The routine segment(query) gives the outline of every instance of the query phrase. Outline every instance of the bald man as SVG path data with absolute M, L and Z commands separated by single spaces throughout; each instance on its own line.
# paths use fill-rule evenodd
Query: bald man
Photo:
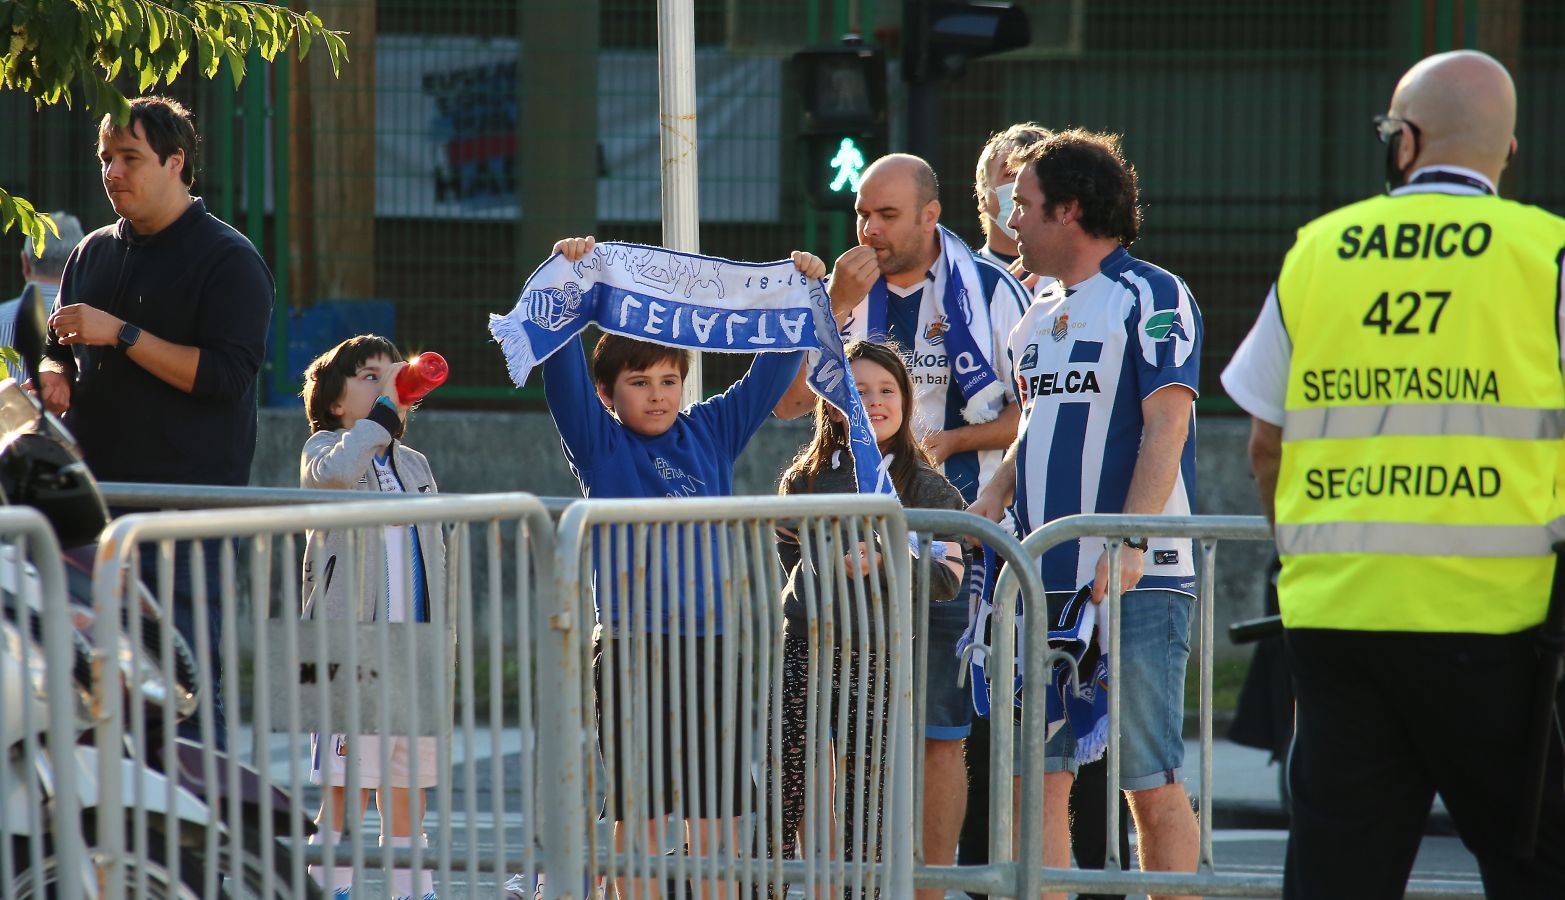
M 1221 378 L 1231 397 L 1252 415 L 1251 462 L 1283 562 L 1278 591 L 1297 696 L 1297 736 L 1289 773 L 1294 805 L 1284 887 L 1287 898 L 1398 897 L 1403 892 L 1434 795 L 1441 795 L 1465 844 L 1477 856 L 1488 897 L 1565 898 L 1565 787 L 1557 720 L 1549 729 L 1540 828 L 1535 842 L 1519 840 L 1517 821 L 1535 798 L 1525 794 L 1543 629 L 1556 562 L 1550 543 L 1562 511 L 1555 484 L 1565 452 L 1565 361 L 1560 336 L 1565 314 L 1565 219 L 1497 197 L 1496 184 L 1515 149 L 1515 89 L 1503 65 L 1482 53 L 1463 51 L 1430 56 L 1404 74 L 1375 130 L 1384 147 L 1388 194 L 1337 210 L 1303 227 L 1253 329 Z
M 908 154 L 892 154 L 876 160 L 863 174 L 856 199 L 857 243 L 837 259 L 828 288 L 845 340 L 862 339 L 896 343 L 904 356 L 913 383 L 912 422 L 914 432 L 948 479 L 970 504 L 998 466 L 1016 431 L 1019 415 L 1013 388 L 995 366 L 1004 359 L 1007 338 L 1029 304 L 1027 292 L 998 261 L 977 255 L 939 226 L 941 211 L 936 174 L 924 159 Z M 969 689 L 958 686 L 956 645 L 967 626 L 968 606 L 965 599 L 931 605 L 927 632 L 928 658 L 923 830 L 925 859 L 931 866 L 952 864 L 968 798 L 963 746 L 971 731 L 973 712 Z M 776 408 L 777 415 L 790 419 L 814 408 L 814 398 L 801 376 Z M 990 376 L 995 400 L 986 415 L 976 409 L 984 404 L 969 396 L 972 371 L 979 367 Z M 919 897 L 939 899 L 944 892 L 928 889 Z M 968 314 L 950 315 L 960 301 Z

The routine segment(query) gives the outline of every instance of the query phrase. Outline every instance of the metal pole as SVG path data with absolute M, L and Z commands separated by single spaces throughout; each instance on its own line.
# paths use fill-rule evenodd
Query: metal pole
M 75 658 L 69 635 L 73 627 L 65 601 L 66 589 L 59 547 L 52 528 L 34 508 L 11 508 L 0 512 L 7 533 L 25 535 L 26 543 L 16 544 L 18 571 L 29 555 L 38 575 L 45 659 L 52 665 L 47 673 L 49 754 L 55 795 L 52 807 L 54 849 L 63 868 L 57 889 L 62 900 L 75 900 L 83 895 L 83 873 L 87 859 L 81 826 L 80 798 L 77 792 L 76 738 L 78 729 L 70 673 L 60 671 L 59 662 Z M 26 603 L 30 598 L 23 594 L 21 611 L 26 614 Z M 105 803 L 105 808 L 114 809 L 113 803 Z M 18 580 L 18 594 L 24 589 Z
M 274 271 L 275 295 L 273 309 L 272 369 L 268 399 L 279 399 L 292 394 L 302 373 L 288 372 L 287 338 L 292 297 L 290 292 L 291 282 L 290 191 L 289 180 L 292 176 L 290 153 L 290 68 L 294 63 L 290 60 L 283 60 L 272 65 L 273 85 L 274 236 Z
M 699 253 L 699 204 L 697 154 L 697 115 L 695 85 L 694 20 L 693 0 L 660 0 L 658 5 L 659 111 L 663 244 L 669 249 L 692 253 Z M 685 381 L 682 404 L 686 406 L 703 398 L 700 354 L 692 351 L 690 369 Z

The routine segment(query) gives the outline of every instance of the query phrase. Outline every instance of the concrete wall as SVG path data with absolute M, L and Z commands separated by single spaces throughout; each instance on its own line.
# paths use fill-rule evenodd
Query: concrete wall
M 423 411 L 416 414 L 408 433 L 409 443 L 427 455 L 442 492 L 528 491 L 542 496 L 579 497 L 579 489 L 564 460 L 552 419 L 545 413 Z M 1259 512 L 1245 451 L 1248 419 L 1209 417 L 1198 423 L 1198 512 L 1253 515 Z M 1261 615 L 1264 567 L 1271 551 L 1270 544 L 1232 543 L 1218 545 L 1217 632 L 1216 650 L 1220 659 L 1248 655 L 1248 649 L 1235 650 L 1224 637 L 1227 622 Z M 300 410 L 263 409 L 260 413 L 259 444 L 251 484 L 284 487 L 298 487 L 298 454 L 309 432 Z M 775 494 L 778 474 L 808 437 L 808 419 L 783 422 L 775 419 L 765 424 L 741 459 L 735 474 L 736 491 L 743 494 Z

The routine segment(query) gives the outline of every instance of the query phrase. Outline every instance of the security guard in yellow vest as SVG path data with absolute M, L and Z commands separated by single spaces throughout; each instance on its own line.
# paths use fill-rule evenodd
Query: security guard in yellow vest
M 1297 737 L 1289 775 L 1294 806 L 1285 880 L 1287 898 L 1401 897 L 1435 793 L 1440 793 L 1492 897 L 1565 898 L 1565 784 L 1557 732 L 1546 775 L 1543 820 L 1535 857 L 1521 858 L 1515 837 L 1538 655 L 1537 630 L 1547 609 L 1563 506 L 1555 487 L 1565 459 L 1565 378 L 1562 374 L 1561 299 L 1565 294 L 1565 219 L 1497 197 L 1494 186 L 1515 148 L 1515 89 L 1503 65 L 1481 53 L 1462 51 L 1429 57 L 1408 70 L 1375 128 L 1386 147 L 1389 194 L 1338 209 L 1301 228 L 1258 321 L 1221 378 L 1231 397 L 1253 416 L 1250 456 L 1283 563 L 1278 589 L 1297 697 Z

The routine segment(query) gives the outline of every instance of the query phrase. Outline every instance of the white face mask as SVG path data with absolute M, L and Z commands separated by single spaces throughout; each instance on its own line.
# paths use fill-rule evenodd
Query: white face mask
M 1018 234 L 1007 223 L 1015 207 L 1014 195 L 1015 185 L 1014 181 L 991 189 L 998 199 L 999 211 L 998 215 L 991 216 L 992 223 L 1009 239 L 1016 240 Z

